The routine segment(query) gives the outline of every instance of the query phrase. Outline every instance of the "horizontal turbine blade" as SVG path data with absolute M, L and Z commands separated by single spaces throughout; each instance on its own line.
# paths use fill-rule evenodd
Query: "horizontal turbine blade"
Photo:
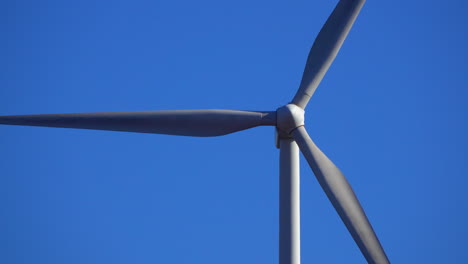
M 366 259 L 368 263 L 390 263 L 366 215 L 352 189 L 345 177 L 341 172 L 312 141 L 304 127 L 301 126 L 292 131 L 292 135 L 309 164 L 324 191 L 333 205 Z
M 310 51 L 306 64 L 300 86 L 292 102 L 304 109 L 332 63 L 336 56 L 351 28 L 363 5 L 366 0 L 340 0 L 318 35 Z
M 276 126 L 276 112 L 263 112 L 228 110 L 174 110 L 172 111 L 154 111 L 91 113 L 29 115 L 4 116 L 0 116 L 0 124 L 34 126 L 69 128 L 88 129 L 120 131 L 162 134 L 204 137 L 219 136 L 259 126 Z

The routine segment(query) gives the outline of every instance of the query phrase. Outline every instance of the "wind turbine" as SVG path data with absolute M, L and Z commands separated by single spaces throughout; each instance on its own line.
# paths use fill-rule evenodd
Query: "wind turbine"
M 304 126 L 304 115 L 306 106 L 337 54 L 366 0 L 340 0 L 318 35 L 310 51 L 299 88 L 292 101 L 274 111 L 202 110 L 183 110 L 92 113 L 0 116 L 0 124 L 90 129 L 134 132 L 203 137 L 220 136 L 259 126 L 275 126 L 277 134 L 277 146 L 280 150 L 280 212 L 279 253 L 280 264 L 300 264 L 300 217 L 299 194 L 299 150 L 301 150 L 317 179 L 366 259 L 370 263 L 390 263 L 376 235 L 351 187 L 342 173 L 315 144 L 309 136 Z

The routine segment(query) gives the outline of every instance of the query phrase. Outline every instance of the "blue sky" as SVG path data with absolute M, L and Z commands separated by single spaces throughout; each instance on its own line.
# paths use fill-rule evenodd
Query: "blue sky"
M 278 151 L 274 146 L 274 132 L 271 127 L 257 128 L 222 137 L 196 138 L 85 130 L 0 126 L 0 263 L 278 263 Z M 273 110 L 291 100 L 299 84 L 306 58 L 315 37 L 337 1 L 234 1 L 34 1 L 8 0 L 0 3 L 0 115 L 23 114 L 214 108 L 250 110 Z M 465 1 L 418 1 L 367 1 L 341 51 L 311 101 L 306 114 L 306 126 L 317 144 L 342 170 L 354 188 L 392 263 L 467 263 L 468 210 L 467 113 L 468 85 L 467 18 L 468 6 Z M 364 259 L 321 189 L 305 161 L 301 158 L 302 263 L 363 263 Z

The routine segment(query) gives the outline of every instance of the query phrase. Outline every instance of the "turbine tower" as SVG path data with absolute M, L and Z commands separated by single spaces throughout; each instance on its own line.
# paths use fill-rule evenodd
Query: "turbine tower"
M 184 110 L 93 113 L 0 116 L 0 124 L 54 127 L 122 131 L 200 137 L 220 136 L 259 126 L 275 126 L 277 135 L 277 146 L 280 150 L 280 211 L 279 264 L 300 264 L 300 258 L 299 151 L 301 151 L 323 189 L 364 256 L 368 263 L 390 263 L 365 213 L 351 187 L 342 173 L 315 144 L 309 136 L 304 126 L 304 112 L 309 101 L 337 54 L 366 0 L 340 0 L 318 35 L 310 51 L 299 88 L 291 102 L 273 111 L 203 110 Z

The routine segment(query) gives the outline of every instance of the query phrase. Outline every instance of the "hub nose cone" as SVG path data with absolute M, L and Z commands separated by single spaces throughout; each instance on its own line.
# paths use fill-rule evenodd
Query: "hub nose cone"
M 277 109 L 277 128 L 280 134 L 285 134 L 289 135 L 294 129 L 300 126 L 304 126 L 304 118 L 305 110 L 294 104 L 288 104 Z

